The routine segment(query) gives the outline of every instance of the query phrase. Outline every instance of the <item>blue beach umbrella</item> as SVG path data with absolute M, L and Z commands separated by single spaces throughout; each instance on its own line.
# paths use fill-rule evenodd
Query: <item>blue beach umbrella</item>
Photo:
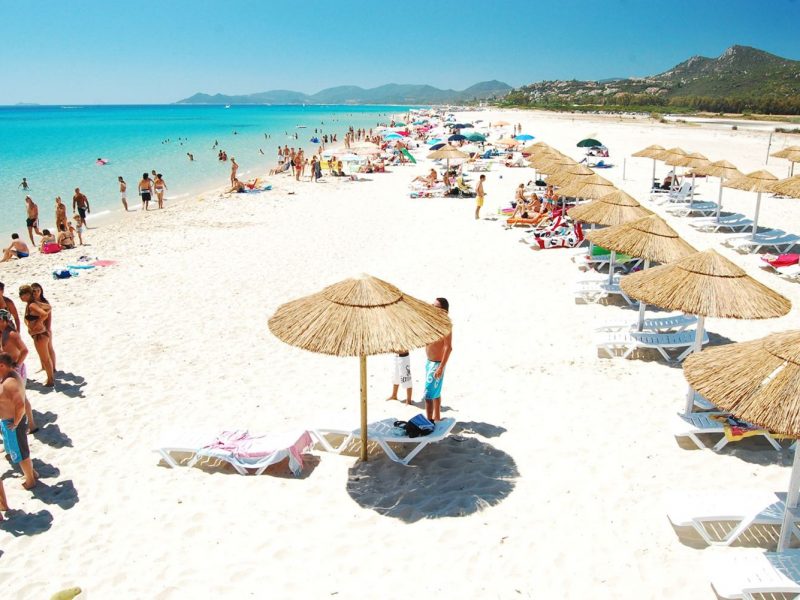
M 448 137 L 448 141 L 462 141 L 467 139 L 466 136 L 459 134 L 455 134 Z
M 440 142 L 430 147 L 431 150 L 437 150 L 445 146 L 446 144 L 442 142 Z
M 389 140 L 396 140 L 403 139 L 403 136 L 400 135 L 394 132 L 389 133 L 384 135 L 384 139 Z
M 466 136 L 468 141 L 475 142 L 484 142 L 486 141 L 486 137 L 479 133 L 472 133 Z
M 428 146 L 429 145 L 437 144 L 443 141 L 439 138 L 434 138 L 432 139 L 427 141 Z
M 535 139 L 535 137 L 531 135 L 527 134 L 521 134 L 516 136 L 515 135 L 515 139 L 522 141 L 529 141 Z

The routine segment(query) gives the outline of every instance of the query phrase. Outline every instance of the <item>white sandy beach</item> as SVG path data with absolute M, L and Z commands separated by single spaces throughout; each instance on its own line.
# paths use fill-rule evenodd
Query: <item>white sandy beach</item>
M 39 281 L 54 308 L 54 343 L 62 375 L 56 392 L 44 392 L 31 339 L 29 396 L 43 429 L 31 441 L 31 453 L 42 480 L 32 494 L 21 489 L 21 477 L 9 469 L 4 481 L 11 509 L 0 529 L 0 578 L 7 598 L 40 599 L 68 586 L 82 586 L 88 598 L 404 598 L 417 595 L 444 598 L 714 598 L 704 566 L 706 556 L 743 548 L 708 548 L 678 536 L 666 517 L 663 495 L 673 489 L 787 489 L 791 452 L 776 453 L 756 438 L 715 453 L 681 446 L 672 435 L 671 423 L 683 404 L 686 385 L 681 369 L 654 359 L 599 359 L 592 338 L 596 325 L 634 320 L 634 311 L 611 305 L 576 305 L 571 288 L 580 273 L 563 250 L 532 251 L 496 220 L 473 220 L 474 199 L 409 199 L 407 183 L 430 166 L 423 161 L 351 183 L 327 177 L 318 184 L 269 177 L 273 191 L 224 197 L 211 193 L 148 213 L 131 213 L 86 234 L 91 245 L 68 256 L 87 254 L 119 263 L 56 282 L 48 274 L 66 261 L 61 254 L 0 265 L 0 278 L 16 304 L 18 285 Z M 168 468 L 153 451 L 161 430 L 234 427 L 261 432 L 358 422 L 358 361 L 305 353 L 275 339 L 266 322 L 278 305 L 363 271 L 386 280 L 419 299 L 449 298 L 455 338 L 442 396 L 447 416 L 458 420 L 454 436 L 425 449 L 408 468 L 392 463 L 375 447 L 368 463 L 315 449 L 299 479 L 281 465 L 258 477 L 241 477 L 229 468 Z M 768 132 L 510 110 L 458 116 L 523 123 L 522 130 L 578 159 L 577 140 L 594 136 L 609 147 L 615 168 L 600 173 L 664 217 L 696 249 L 714 248 L 800 307 L 800 286 L 759 270 L 756 259 L 721 248 L 722 235 L 700 233 L 646 200 L 652 161 L 629 156 L 650 143 L 700 152 L 713 160 L 728 159 L 746 173 L 764 167 Z M 369 418 L 407 418 L 425 409 L 385 400 L 391 390 L 391 356 L 369 358 Z M 797 307 L 787 317 L 766 321 L 708 320 L 712 341 L 742 341 L 797 327 Z M 487 176 L 485 218 L 509 202 L 518 183 L 533 179 L 533 170 L 494 166 Z M 798 200 L 763 198 L 760 223 L 800 234 Z M 725 208 L 752 216 L 756 194 L 725 190 Z M 423 394 L 424 350 L 411 354 L 416 400 Z M 700 182 L 700 198 L 716 200 L 718 179 Z M 787 161 L 771 158 L 767 169 L 784 178 Z M 771 151 L 795 142 L 776 134 Z

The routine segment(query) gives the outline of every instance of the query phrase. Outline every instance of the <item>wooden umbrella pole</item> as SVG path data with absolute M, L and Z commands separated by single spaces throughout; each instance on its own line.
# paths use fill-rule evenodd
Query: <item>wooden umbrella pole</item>
M 360 365 L 360 384 L 361 406 L 361 446 L 360 457 L 362 461 L 367 461 L 367 446 L 368 442 L 367 433 L 367 363 L 365 355 L 360 355 L 359 359 Z

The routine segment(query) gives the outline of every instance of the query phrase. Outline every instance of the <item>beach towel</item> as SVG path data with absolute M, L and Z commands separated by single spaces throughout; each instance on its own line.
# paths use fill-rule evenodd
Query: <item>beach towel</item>
M 565 248 L 570 248 L 578 246 L 583 240 L 583 235 L 580 223 L 577 223 L 572 226 L 567 225 L 561 226 L 550 232 L 545 232 L 534 238 L 540 249 Z
M 115 265 L 117 264 L 117 261 L 109 260 L 97 260 L 91 263 L 91 265 L 98 267 L 105 267 Z
M 774 267 L 783 267 L 795 265 L 800 262 L 800 254 L 781 254 L 777 256 L 768 254 L 761 257 L 763 260 Z
M 722 414 L 720 415 L 713 415 L 709 418 L 722 424 L 724 428 L 724 435 L 728 441 L 739 441 L 748 437 L 763 435 L 767 431 L 762 428 L 744 421 L 738 419 L 730 414 Z M 778 438 L 783 436 L 774 435 L 773 437 Z
M 224 450 L 230 452 L 239 462 L 257 462 L 261 459 L 280 450 L 288 450 L 302 467 L 303 461 L 301 456 L 313 446 L 313 442 L 308 432 L 288 434 L 268 434 L 252 435 L 246 430 L 222 431 L 214 441 L 209 444 L 204 448 Z

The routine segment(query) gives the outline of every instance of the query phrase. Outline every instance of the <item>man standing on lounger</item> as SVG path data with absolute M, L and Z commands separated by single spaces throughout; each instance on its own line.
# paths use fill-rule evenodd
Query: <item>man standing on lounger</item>
M 441 393 L 445 368 L 452 351 L 452 331 L 444 337 L 426 346 L 427 361 L 426 368 L 425 397 L 426 415 L 429 420 L 436 422 L 441 420 L 440 412 L 441 406 Z M 444 298 L 437 298 L 433 305 L 449 313 L 449 302 Z

